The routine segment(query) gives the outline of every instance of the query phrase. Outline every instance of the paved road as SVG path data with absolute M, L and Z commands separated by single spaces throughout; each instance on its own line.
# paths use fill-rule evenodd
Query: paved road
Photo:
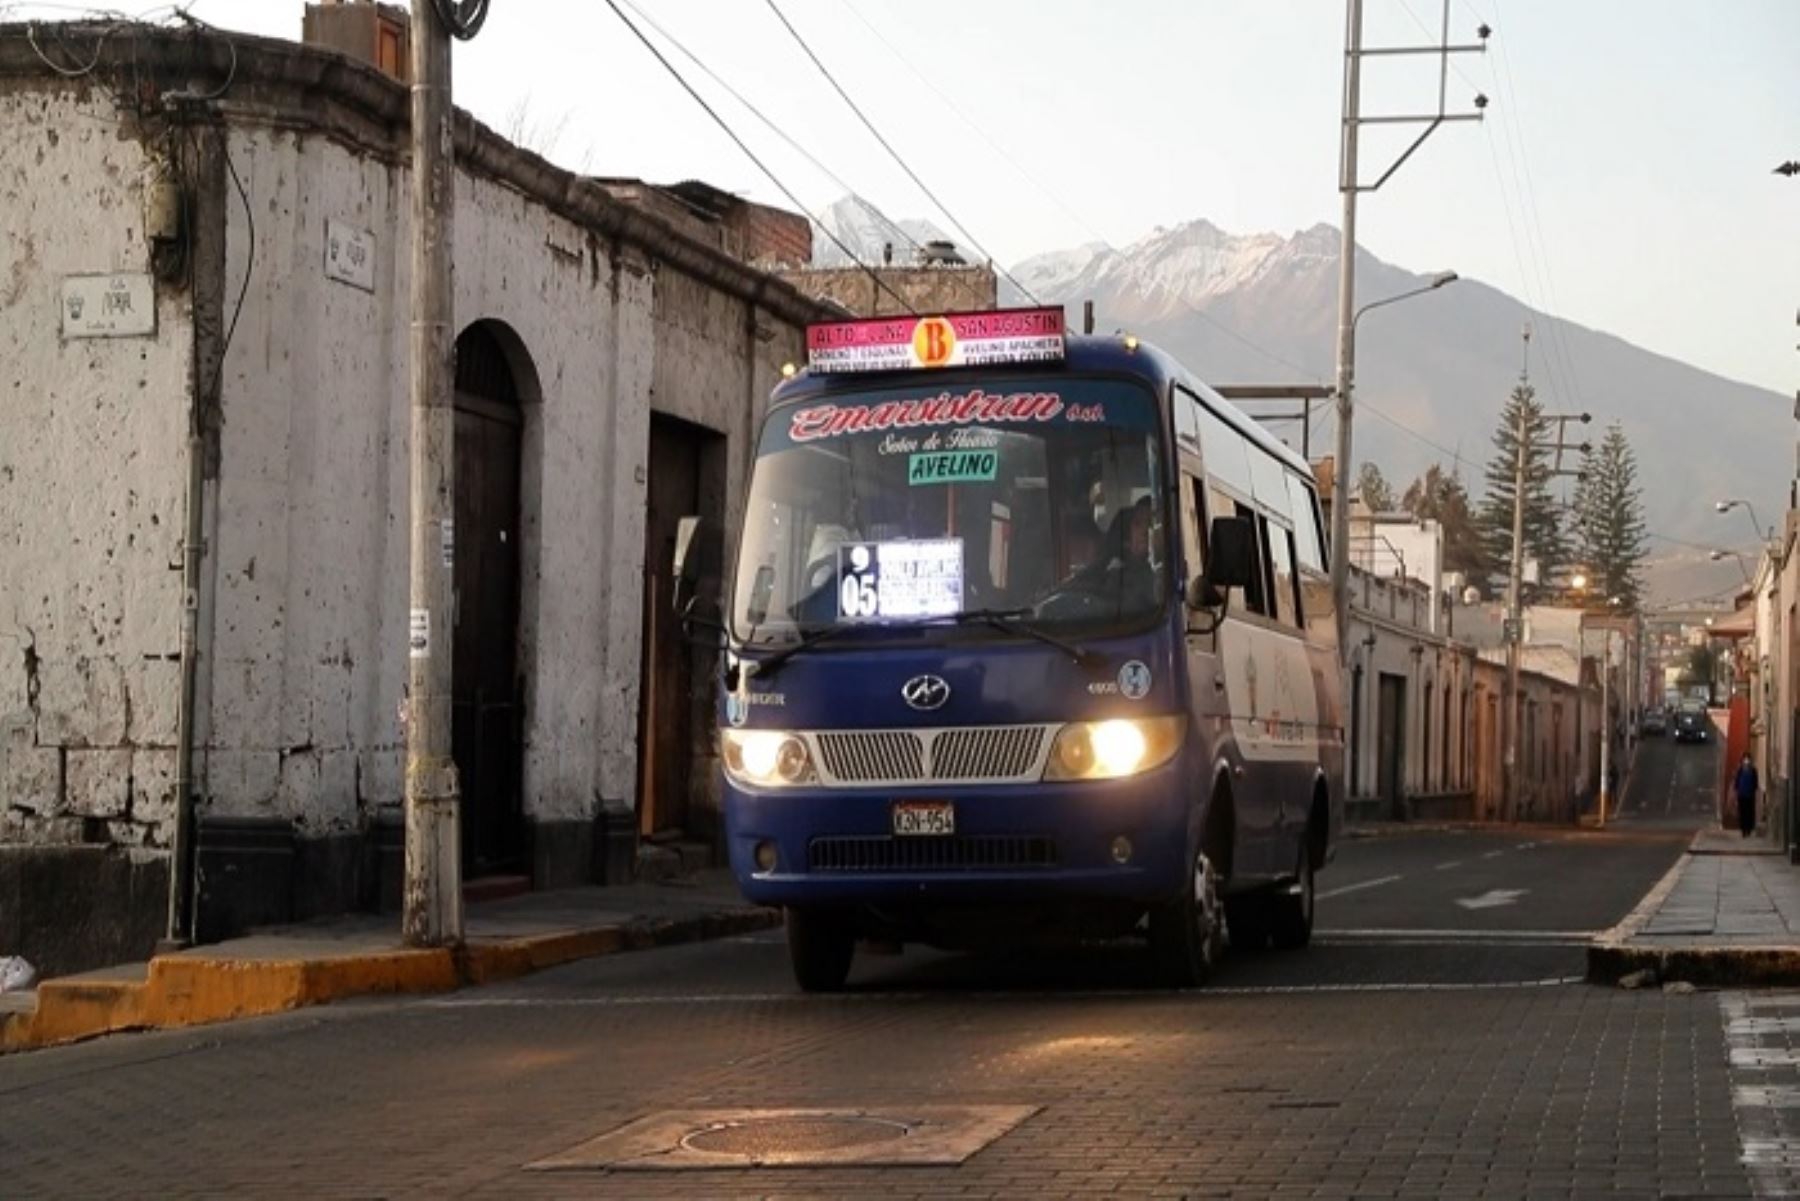
M 919 953 L 860 960 L 846 997 L 803 997 L 792 991 L 779 938 L 767 935 L 591 961 L 500 987 L 437 998 L 349 1005 L 201 1031 L 131 1036 L 0 1060 L 0 1195 L 182 1195 L 741 1197 L 954 1196 L 1662 1196 L 1782 1194 L 1786 1145 L 1742 1117 L 1758 1069 L 1743 1040 L 1774 1037 L 1743 998 L 1617 991 L 1580 984 L 1583 936 L 1617 922 L 1678 857 L 1683 839 L 1665 815 L 1596 833 L 1550 830 L 1421 832 L 1350 841 L 1322 880 L 1318 944 L 1304 952 L 1231 957 L 1214 988 L 1181 994 L 1155 990 L 1129 947 L 1002 960 Z M 532 1172 L 524 1167 L 655 1111 L 679 1107 L 844 1107 L 896 1114 L 927 1104 L 1037 1106 L 1035 1114 L 957 1167 Z
M 1705 744 L 1678 744 L 1670 737 L 1650 737 L 1640 743 L 1634 768 L 1623 799 L 1624 816 L 1638 824 L 1696 825 L 1716 820 L 1720 787 L 1719 747 L 1716 741 Z

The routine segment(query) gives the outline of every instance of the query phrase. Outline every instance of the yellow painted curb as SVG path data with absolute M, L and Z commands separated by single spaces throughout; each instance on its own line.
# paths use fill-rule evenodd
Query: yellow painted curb
M 779 924 L 779 915 L 771 910 L 736 909 L 679 919 L 642 920 L 510 939 L 472 942 L 458 949 L 396 950 L 318 958 L 228 958 L 189 953 L 152 958 L 145 980 L 52 979 L 39 985 L 35 1011 L 5 1014 L 0 1026 L 0 1053 L 46 1047 L 131 1029 L 187 1027 L 281 1012 L 355 996 L 430 993 L 506 980 L 585 958 L 747 932 Z

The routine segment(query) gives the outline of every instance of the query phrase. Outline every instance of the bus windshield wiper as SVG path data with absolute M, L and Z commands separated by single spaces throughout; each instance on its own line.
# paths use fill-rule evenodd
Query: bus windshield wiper
M 740 669 L 747 669 L 751 677 L 766 677 L 797 655 L 850 632 L 868 632 L 872 630 L 920 629 L 944 625 L 962 626 L 972 624 L 983 624 L 1007 634 L 1030 638 L 1055 648 L 1070 656 L 1078 665 L 1087 666 L 1096 661 L 1095 654 L 1051 635 L 1024 620 L 1032 611 L 1027 608 L 1005 609 L 983 608 L 948 614 L 866 624 L 854 622 L 829 625 L 804 636 L 761 659 L 739 658 Z
M 841 623 L 824 627 L 801 637 L 762 659 L 746 658 L 740 654 L 738 658 L 739 670 L 747 667 L 752 678 L 771 674 L 791 658 L 820 644 L 851 631 L 867 628 L 853 623 Z
M 980 623 L 1008 634 L 1031 638 L 1062 651 L 1069 656 L 1080 666 L 1088 666 L 1097 660 L 1095 653 L 1059 639 L 1024 620 L 1033 612 L 1028 608 L 1001 609 L 986 608 L 965 611 L 952 616 L 956 625 Z

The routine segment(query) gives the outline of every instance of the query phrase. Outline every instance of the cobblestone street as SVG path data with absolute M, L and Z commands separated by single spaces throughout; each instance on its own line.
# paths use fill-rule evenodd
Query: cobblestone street
M 1682 839 L 1628 825 L 1606 832 L 1417 832 L 1352 842 L 1321 884 L 1321 932 L 1307 952 L 1230 957 L 1214 988 L 1181 994 L 1156 990 L 1131 946 L 1004 960 L 917 953 L 861 960 L 847 996 L 814 998 L 793 992 L 778 931 L 573 965 L 510 985 L 421 1000 L 354 1004 L 198 1031 L 127 1036 L 0 1060 L 0 1151 L 11 1195 L 185 1195 L 746 1197 L 941 1196 L 1747 1196 L 1780 1176 L 1746 1170 L 1738 1113 L 1746 1071 L 1726 1025 L 1745 1016 L 1713 994 L 1605 989 L 1579 983 L 1585 934 L 1617 921 L 1676 859 Z M 545 1172 L 526 1167 L 646 1115 L 674 1108 L 823 1107 L 894 1116 L 929 1105 L 1027 1106 L 1037 1112 L 957 1166 Z M 1509 904 L 1457 902 L 1511 893 Z

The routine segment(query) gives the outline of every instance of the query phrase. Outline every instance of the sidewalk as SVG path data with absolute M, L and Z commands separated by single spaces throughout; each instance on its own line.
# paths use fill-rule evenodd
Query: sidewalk
M 154 957 L 151 961 L 42 981 L 34 993 L 0 994 L 0 1053 L 65 1043 L 116 1031 L 189 1026 L 273 1013 L 360 995 L 438 992 L 504 980 L 583 958 L 739 934 L 778 925 L 778 911 L 745 905 L 726 870 L 671 881 L 537 893 L 467 906 L 462 948 L 419 950 L 400 945 L 397 915 L 358 914 L 258 932 L 235 940 Z
M 1739 986 L 1800 985 L 1800 868 L 1789 865 L 1782 850 L 1760 836 L 1745 839 L 1733 830 L 1703 829 L 1696 834 L 1687 852 L 1623 922 L 1590 944 L 1588 977 L 1594 982 L 1613 983 L 1636 972 L 1650 971 L 1657 982 L 1684 981 L 1698 985 Z

